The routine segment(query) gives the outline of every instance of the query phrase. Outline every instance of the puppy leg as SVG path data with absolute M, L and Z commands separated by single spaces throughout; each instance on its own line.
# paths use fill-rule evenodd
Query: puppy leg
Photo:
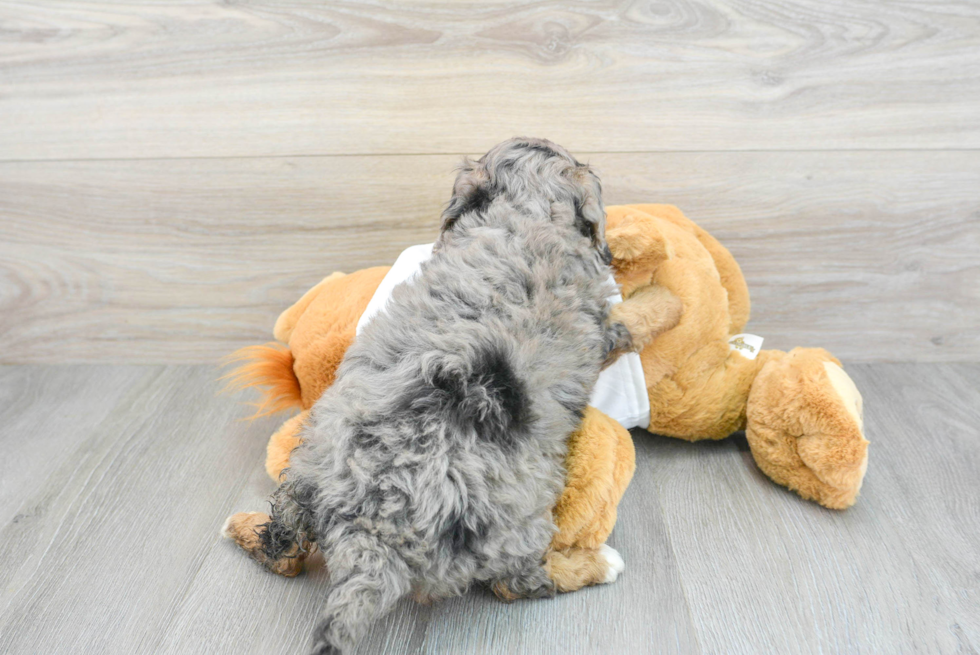
M 545 568 L 553 581 L 557 590 L 564 593 L 574 591 L 586 586 L 613 583 L 626 566 L 618 552 L 605 544 L 596 549 L 573 547 L 558 551 L 552 550 L 547 553 L 545 559 Z
M 542 565 L 540 561 L 530 562 L 516 574 L 496 580 L 491 587 L 496 596 L 502 600 L 511 601 L 521 598 L 549 598 L 555 595 L 556 585 L 549 575 L 547 568 Z
M 222 536 L 233 540 L 254 559 L 274 573 L 292 578 L 300 573 L 304 561 L 315 546 L 315 539 L 308 527 L 308 514 L 291 494 L 292 488 L 283 483 L 273 497 L 273 515 L 255 512 L 235 514 L 227 519 L 222 529 Z

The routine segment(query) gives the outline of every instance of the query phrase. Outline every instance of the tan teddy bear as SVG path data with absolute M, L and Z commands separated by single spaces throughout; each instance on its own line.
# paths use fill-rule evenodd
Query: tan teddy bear
M 691 441 L 723 438 L 744 429 L 755 461 L 771 479 L 828 508 L 843 509 L 855 503 L 866 469 L 868 443 L 863 436 L 862 399 L 857 389 L 834 356 L 820 348 L 796 348 L 788 353 L 774 350 L 758 350 L 738 338 L 749 318 L 749 296 L 743 275 L 729 252 L 707 233 L 670 205 L 632 205 L 607 208 L 607 239 L 614 256 L 615 275 L 626 298 L 658 283 L 682 299 L 684 310 L 680 323 L 654 340 L 640 353 L 651 407 L 649 431 Z
M 301 431 L 312 405 L 333 382 L 337 367 L 354 338 L 357 322 L 390 267 L 374 267 L 349 274 L 335 273 L 325 278 L 278 318 L 273 333 L 281 344 L 247 347 L 232 355 L 231 361 L 244 363 L 230 375 L 232 388 L 263 387 L 263 399 L 257 408 L 256 416 L 294 408 L 301 410 L 272 435 L 268 443 L 266 471 L 277 482 L 288 466 L 289 454 L 301 442 Z M 587 585 L 613 582 L 625 566 L 618 553 L 604 545 L 615 524 L 617 505 L 633 474 L 636 454 L 628 430 L 595 408 L 587 407 L 579 430 L 570 437 L 566 460 L 567 484 L 553 511 L 557 529 L 544 563 L 559 592 L 573 591 Z M 270 519 L 262 513 L 239 513 L 229 519 L 225 531 L 242 547 L 257 557 L 259 548 L 256 529 Z M 307 553 L 298 551 L 275 565 L 275 572 L 290 577 L 299 573 Z M 494 589 L 497 595 L 509 600 L 507 589 Z
M 719 439 L 744 429 L 756 463 L 771 479 L 829 508 L 844 509 L 855 502 L 867 465 L 867 443 L 863 434 L 861 396 L 837 360 L 823 349 L 798 347 L 788 353 L 760 349 L 740 334 L 749 316 L 749 295 L 741 271 L 728 251 L 672 205 L 631 205 L 607 207 L 607 240 L 612 251 L 615 275 L 634 315 L 622 317 L 636 326 L 661 319 L 664 287 L 681 299 L 684 308 L 678 324 L 649 343 L 640 354 L 650 408 L 649 431 L 686 440 Z M 265 388 L 256 415 L 294 408 L 301 410 L 270 437 L 265 468 L 277 481 L 300 438 L 307 412 L 334 379 L 335 371 L 355 336 L 356 323 L 390 267 L 375 267 L 347 274 L 333 272 L 279 317 L 273 332 L 280 344 L 242 348 L 232 358 L 243 365 L 232 374 L 232 386 Z M 558 529 L 546 562 L 558 588 L 564 592 L 615 578 L 623 563 L 603 545 L 615 522 L 617 505 L 634 471 L 634 450 L 628 431 L 597 409 L 589 408 L 578 431 L 569 440 L 566 489 L 553 510 Z M 246 550 L 254 523 L 265 516 L 239 514 L 228 524 L 237 540 Z M 303 558 L 298 558 L 283 574 L 297 574 Z

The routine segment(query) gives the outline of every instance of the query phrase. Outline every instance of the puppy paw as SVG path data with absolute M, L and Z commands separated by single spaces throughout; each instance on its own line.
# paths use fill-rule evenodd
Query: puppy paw
M 599 549 L 600 555 L 605 559 L 608 568 L 602 584 L 608 584 L 616 581 L 620 573 L 624 571 L 625 567 L 625 563 L 619 552 L 606 544 L 602 544 Z

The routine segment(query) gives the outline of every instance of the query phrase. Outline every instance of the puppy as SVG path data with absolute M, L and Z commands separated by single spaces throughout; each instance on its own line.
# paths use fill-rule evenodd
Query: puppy
M 396 287 L 384 313 L 369 323 L 346 354 L 335 381 L 315 405 L 301 445 L 291 455 L 287 479 L 272 496 L 272 515 L 235 515 L 226 526 L 226 534 L 235 538 L 253 557 L 277 573 L 294 575 L 314 544 L 323 550 L 331 584 L 316 635 L 315 654 L 349 649 L 374 621 L 408 593 L 429 600 L 461 594 L 474 582 L 488 583 L 504 598 L 548 596 L 555 592 L 544 559 L 555 529 L 551 511 L 563 488 L 567 437 L 577 428 L 600 370 L 619 353 L 632 349 L 632 337 L 622 322 L 610 321 L 610 252 L 604 240 L 604 215 L 599 178 L 562 148 L 545 140 L 520 138 L 501 143 L 476 162 L 466 162 L 459 173 L 434 254 L 413 281 Z

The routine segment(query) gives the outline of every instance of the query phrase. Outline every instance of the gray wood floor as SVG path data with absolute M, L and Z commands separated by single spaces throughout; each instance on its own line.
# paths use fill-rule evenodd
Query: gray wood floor
M 480 588 L 457 600 L 425 607 L 406 602 L 376 627 L 360 653 L 976 653 L 980 633 L 980 364 L 872 364 L 847 367 L 865 396 L 867 432 L 872 444 L 869 474 L 857 506 L 843 513 L 825 510 L 775 486 L 756 470 L 742 438 L 695 445 L 636 432 L 638 465 L 611 542 L 626 558 L 627 570 L 617 583 L 541 601 L 502 604 Z M 326 573 L 319 565 L 293 581 L 269 575 L 216 535 L 225 515 L 260 508 L 272 486 L 262 470 L 263 446 L 277 419 L 241 422 L 245 409 L 232 397 L 217 395 L 216 370 L 208 366 L 31 366 L 0 366 L 0 452 L 4 452 L 0 498 L 0 653 L 296 653 L 305 649 L 325 589 Z

